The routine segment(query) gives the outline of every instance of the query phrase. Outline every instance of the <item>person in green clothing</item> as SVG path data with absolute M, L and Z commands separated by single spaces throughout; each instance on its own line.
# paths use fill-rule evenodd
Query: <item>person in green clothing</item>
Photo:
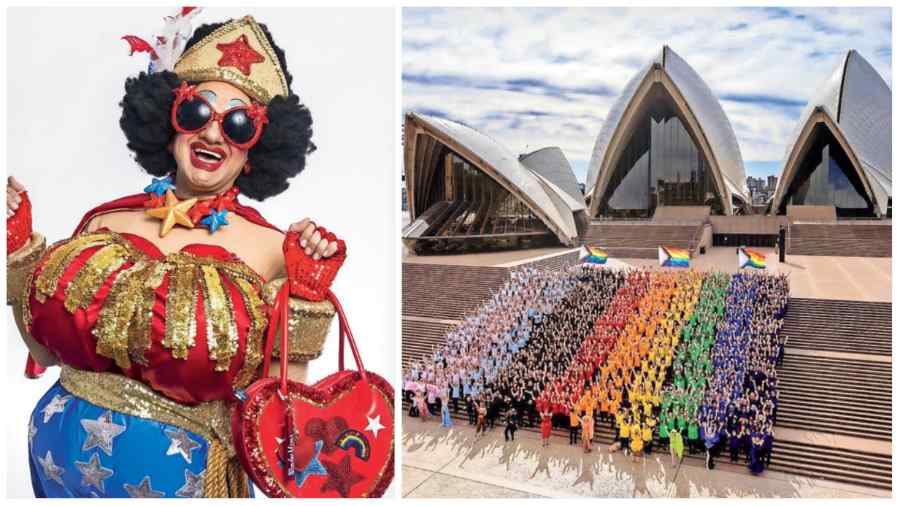
M 660 420 L 658 428 L 659 439 L 662 441 L 669 439 L 669 425 L 671 422 L 668 413 L 664 412 L 660 414 Z
M 699 441 L 699 426 L 693 416 L 689 421 L 687 430 L 688 446 L 690 454 L 696 453 L 698 451 L 697 448 Z
M 672 466 L 675 467 L 682 458 L 683 454 L 683 439 L 680 431 L 676 429 L 677 430 L 672 430 L 668 433 L 670 441 L 669 445 L 672 462 Z

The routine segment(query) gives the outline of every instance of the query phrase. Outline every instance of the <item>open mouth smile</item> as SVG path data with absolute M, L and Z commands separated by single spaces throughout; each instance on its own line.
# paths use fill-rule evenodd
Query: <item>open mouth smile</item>
M 200 142 L 195 142 L 190 145 L 190 154 L 191 164 L 198 169 L 212 172 L 220 168 L 226 158 L 226 154 L 224 150 L 217 148 L 208 146 Z

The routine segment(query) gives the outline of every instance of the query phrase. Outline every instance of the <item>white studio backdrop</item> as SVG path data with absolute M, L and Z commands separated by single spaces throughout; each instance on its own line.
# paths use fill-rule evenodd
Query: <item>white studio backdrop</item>
M 395 17 L 393 8 L 254 9 L 211 6 L 197 16 L 193 26 L 251 15 L 268 27 L 278 45 L 285 50 L 288 68 L 294 77 L 292 88 L 312 112 L 316 152 L 309 156 L 306 171 L 293 179 L 289 190 L 262 203 L 242 198 L 280 228 L 308 216 L 346 240 L 349 255 L 333 286 L 346 311 L 366 367 L 396 384 L 396 263 L 395 143 Z M 129 57 L 128 44 L 120 38 L 129 33 L 150 40 L 161 30 L 163 16 L 172 14 L 173 8 L 54 8 L 14 8 L 7 10 L 7 173 L 16 176 L 26 187 L 33 203 L 34 228 L 53 242 L 69 236 L 84 213 L 100 203 L 141 191 L 151 178 L 133 161 L 118 123 L 125 79 L 147 68 L 146 53 Z M 27 352 L 10 314 L 6 309 L 7 384 L 3 391 L 7 441 L 7 495 L 11 498 L 32 498 L 27 459 L 27 421 L 36 402 L 58 377 L 58 368 L 52 368 L 39 380 L 24 379 L 23 370 Z M 337 369 L 337 324 L 333 325 L 323 356 L 309 364 L 309 379 L 314 382 Z

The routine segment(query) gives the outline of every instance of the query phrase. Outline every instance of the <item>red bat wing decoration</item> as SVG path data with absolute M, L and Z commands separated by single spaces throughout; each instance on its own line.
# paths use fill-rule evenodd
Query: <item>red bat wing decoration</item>
M 153 47 L 147 42 L 139 37 L 132 35 L 126 35 L 121 38 L 130 44 L 130 55 L 132 55 L 136 52 L 148 52 L 152 60 L 156 60 L 158 57 Z

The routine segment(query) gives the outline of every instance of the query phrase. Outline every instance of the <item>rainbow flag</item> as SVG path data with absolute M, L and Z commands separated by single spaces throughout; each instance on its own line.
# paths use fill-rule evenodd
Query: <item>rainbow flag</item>
M 745 247 L 741 247 L 738 249 L 739 269 L 743 269 L 745 267 L 752 267 L 758 269 L 766 269 L 766 262 L 765 257 L 763 254 Z
M 586 246 L 588 254 L 585 258 L 583 262 L 589 263 L 598 264 L 602 265 L 606 263 L 608 256 L 607 252 L 597 247 L 591 246 Z
M 680 248 L 659 246 L 658 251 L 660 265 L 664 267 L 689 267 L 690 258 L 690 254 L 688 250 Z

